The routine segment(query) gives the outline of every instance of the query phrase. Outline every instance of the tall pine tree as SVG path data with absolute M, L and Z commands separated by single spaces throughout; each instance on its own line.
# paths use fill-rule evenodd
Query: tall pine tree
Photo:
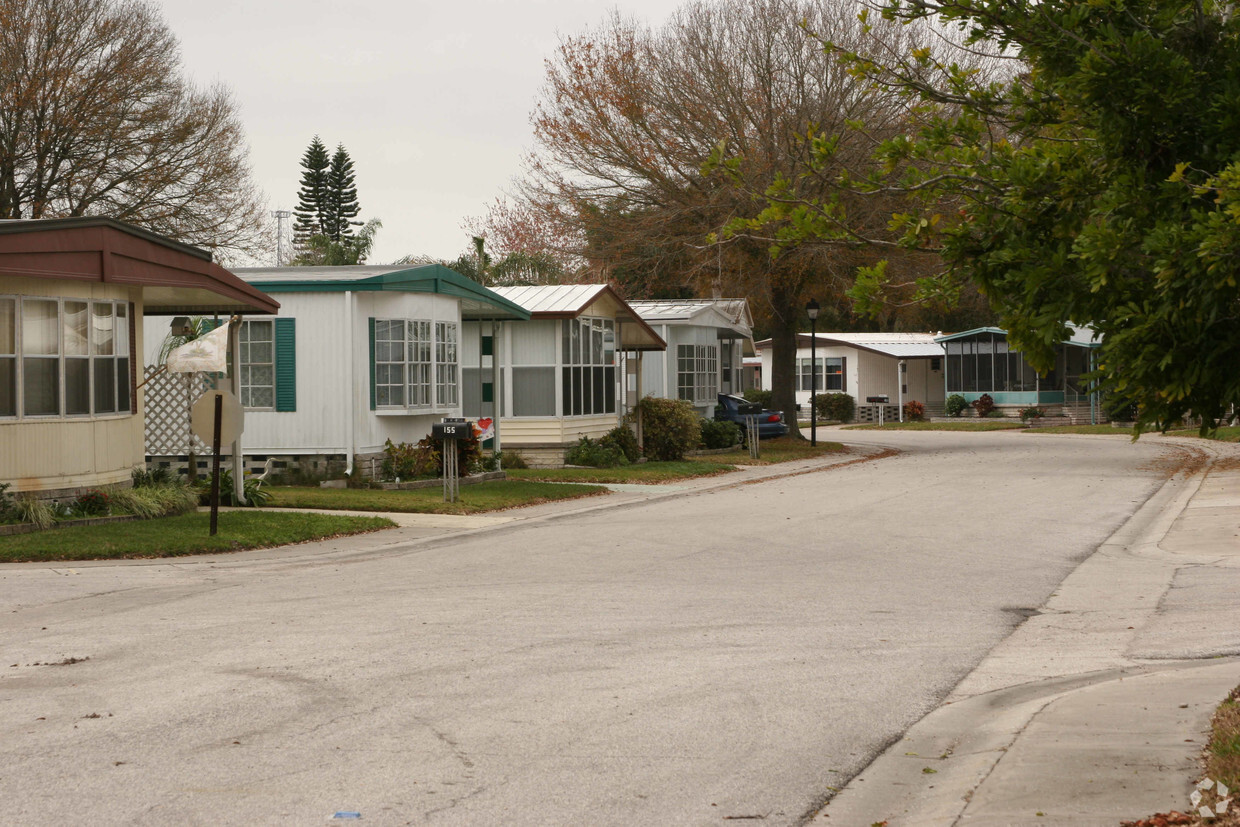
M 324 234 L 334 241 L 347 241 L 353 237 L 353 227 L 362 225 L 361 221 L 354 220 L 359 212 L 357 192 L 354 182 L 353 162 L 342 144 L 339 144 L 331 160 L 328 172 L 327 207 L 323 230 Z
M 328 216 L 329 180 L 329 157 L 325 146 L 316 135 L 302 157 L 301 164 L 303 171 L 293 227 L 293 243 L 299 247 L 304 245 L 312 236 L 325 234 Z

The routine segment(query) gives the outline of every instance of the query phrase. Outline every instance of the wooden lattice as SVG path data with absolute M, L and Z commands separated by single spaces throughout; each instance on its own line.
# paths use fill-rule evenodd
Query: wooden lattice
M 159 373 L 160 367 L 147 365 L 144 372 L 145 383 L 145 451 L 147 456 L 170 456 L 185 455 L 192 452 L 199 456 L 211 454 L 209 447 L 190 432 L 189 409 L 210 387 L 209 378 L 200 373 Z

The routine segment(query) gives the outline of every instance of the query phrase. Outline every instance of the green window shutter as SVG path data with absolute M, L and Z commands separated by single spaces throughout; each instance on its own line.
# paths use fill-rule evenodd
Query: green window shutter
M 494 356 L 493 341 L 493 337 L 489 335 L 483 335 L 481 338 L 481 356 Z
M 370 317 L 368 321 L 369 355 L 369 376 L 370 382 L 369 401 L 371 410 L 376 410 L 375 369 L 375 333 L 376 321 L 374 317 Z
M 295 318 L 276 318 L 274 329 L 275 363 L 275 382 L 276 410 L 280 412 L 296 412 L 296 360 L 295 337 Z
M 481 388 L 481 401 L 485 403 L 494 403 L 493 383 L 487 382 L 483 382 Z

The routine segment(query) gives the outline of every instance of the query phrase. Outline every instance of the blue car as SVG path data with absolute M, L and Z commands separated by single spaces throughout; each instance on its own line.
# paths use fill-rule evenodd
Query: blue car
M 789 430 L 783 416 L 782 412 L 763 409 L 759 404 L 750 402 L 742 397 L 722 393 L 718 395 L 714 419 L 721 421 L 732 421 L 740 427 L 743 440 L 747 432 L 747 417 L 756 415 L 758 422 L 759 439 L 779 437 L 787 435 Z

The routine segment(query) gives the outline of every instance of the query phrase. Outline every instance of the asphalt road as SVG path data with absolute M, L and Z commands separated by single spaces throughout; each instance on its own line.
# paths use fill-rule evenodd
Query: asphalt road
M 896 445 L 897 457 L 788 478 L 448 537 L 377 547 L 374 538 L 196 561 L 63 566 L 0 565 L 0 824 L 308 824 L 357 811 L 368 824 L 795 824 L 927 712 L 1158 487 L 1159 444 L 1007 433 L 845 433 L 846 439 Z

